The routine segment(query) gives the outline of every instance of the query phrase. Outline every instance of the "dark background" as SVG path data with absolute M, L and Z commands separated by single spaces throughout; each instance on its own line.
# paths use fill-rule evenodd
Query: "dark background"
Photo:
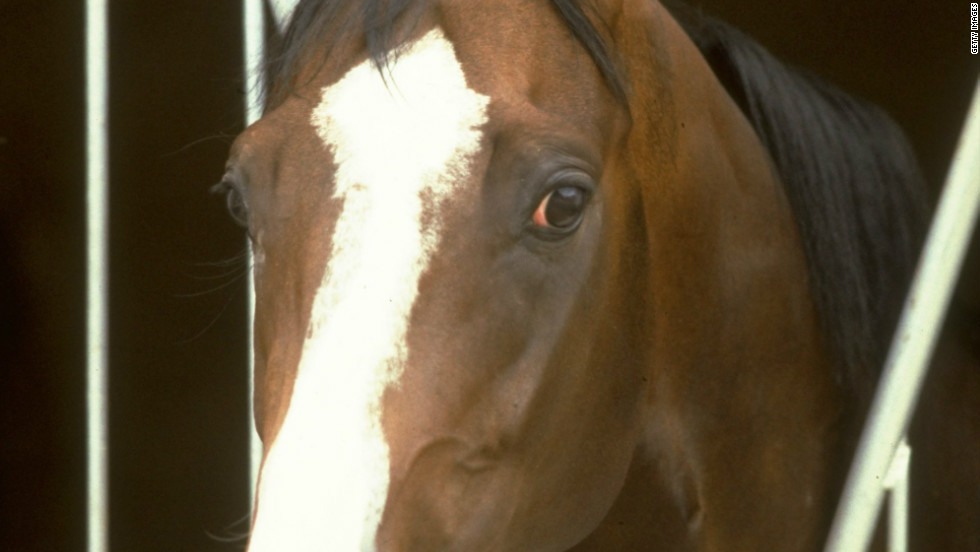
M 228 145 L 242 127 L 241 12 L 237 1 L 172 0 L 165 2 L 112 2 L 111 33 L 111 540 L 114 551 L 240 550 L 243 543 L 220 540 L 248 529 L 241 521 L 247 513 L 247 400 L 244 291 L 241 262 L 221 263 L 240 254 L 244 246 L 240 232 L 225 217 L 222 201 L 206 192 L 220 177 Z M 0 0 L 0 417 L 0 550 L 82 550 L 85 542 L 84 279 L 84 2 Z M 960 1 L 800 0 L 780 2 L 704 0 L 706 10 L 736 24 L 785 59 L 821 74 L 845 89 L 883 105 L 908 132 L 931 184 L 942 182 L 978 70 L 978 57 L 969 55 L 969 3 Z M 968 275 L 961 287 L 960 306 L 973 317 L 978 311 L 976 238 Z

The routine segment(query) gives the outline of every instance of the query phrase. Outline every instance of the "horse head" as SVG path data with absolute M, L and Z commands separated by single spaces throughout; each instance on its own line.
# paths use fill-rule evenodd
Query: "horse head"
M 233 213 L 247 228 L 254 248 L 256 415 L 264 450 L 250 551 L 533 551 L 715 548 L 796 550 L 816 547 L 829 520 L 841 398 L 821 337 L 799 233 L 774 164 L 752 126 L 682 28 L 661 5 L 648 0 L 432 2 L 302 2 L 293 16 L 264 117 L 236 139 L 224 179 Z

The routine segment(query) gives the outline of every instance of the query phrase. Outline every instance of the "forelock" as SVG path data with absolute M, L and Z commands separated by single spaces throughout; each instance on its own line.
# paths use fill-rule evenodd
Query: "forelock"
M 281 104 L 292 91 L 304 83 L 297 82 L 301 74 L 316 74 L 305 70 L 307 65 L 313 63 L 322 65 L 341 38 L 356 33 L 362 36 L 374 65 L 383 73 L 388 66 L 394 48 L 405 38 L 396 33 L 396 22 L 404 16 L 417 18 L 429 4 L 431 0 L 363 0 L 353 3 L 349 0 L 302 0 L 294 11 L 289 25 L 282 39 L 272 45 L 267 63 L 267 110 Z M 611 91 L 619 102 L 626 106 L 627 82 L 614 53 L 610 49 L 606 24 L 590 0 L 538 0 L 549 2 L 569 31 L 588 53 Z

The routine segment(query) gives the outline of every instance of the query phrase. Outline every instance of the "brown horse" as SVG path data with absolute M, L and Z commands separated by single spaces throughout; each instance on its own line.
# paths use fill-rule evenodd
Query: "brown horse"
M 237 138 L 222 182 L 233 216 L 247 228 L 254 247 L 256 422 L 265 445 L 250 551 L 630 551 L 637 550 L 816 551 L 821 546 L 914 257 L 921 224 L 920 179 L 902 135 L 882 113 L 776 61 L 752 41 L 719 22 L 669 11 L 651 0 L 497 0 L 466 2 L 407 0 L 301 1 L 273 63 L 266 115 Z

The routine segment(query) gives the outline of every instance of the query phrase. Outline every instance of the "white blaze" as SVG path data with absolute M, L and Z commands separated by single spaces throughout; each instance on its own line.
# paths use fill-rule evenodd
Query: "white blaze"
M 488 98 L 469 89 L 451 44 L 437 28 L 399 52 L 386 83 L 368 60 L 353 68 L 341 80 L 323 90 L 321 103 L 312 112 L 312 125 L 332 153 L 336 166 L 334 198 L 343 202 L 342 212 L 337 220 L 330 259 L 315 299 L 289 410 L 263 465 L 251 550 L 299 552 L 318 550 L 333 552 L 372 551 L 387 493 L 389 473 L 388 449 L 381 426 L 381 397 L 386 388 L 398 382 L 407 357 L 406 333 L 409 315 L 417 294 L 419 280 L 441 237 L 436 208 L 451 196 L 455 186 L 467 176 L 469 159 L 478 149 Z

